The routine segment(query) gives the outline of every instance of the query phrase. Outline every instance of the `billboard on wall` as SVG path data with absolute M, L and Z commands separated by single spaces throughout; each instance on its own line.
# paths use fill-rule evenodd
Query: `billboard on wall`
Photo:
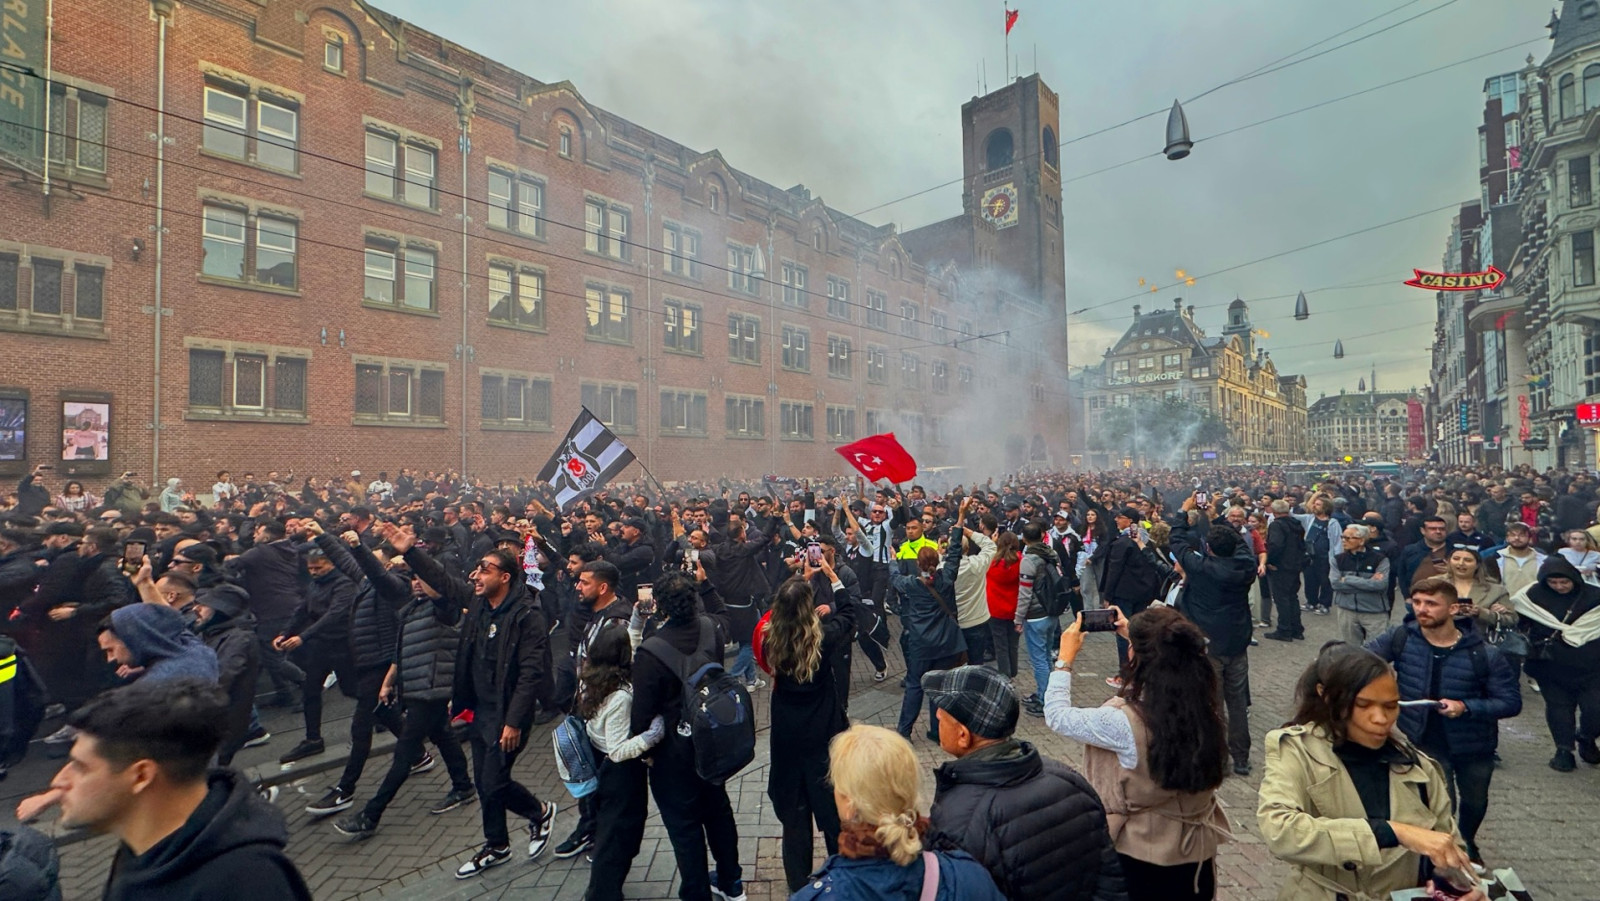
M 5 0 L 0 17 L 0 74 L 0 157 L 28 172 L 42 172 L 46 119 L 46 90 L 47 0 Z
M 11 462 L 24 460 L 26 456 L 28 420 L 28 398 L 24 396 L 0 396 L 0 462 Z
M 1414 460 L 1426 455 L 1426 433 L 1425 414 L 1420 400 L 1413 398 L 1408 398 L 1407 403 L 1408 425 L 1408 457 Z

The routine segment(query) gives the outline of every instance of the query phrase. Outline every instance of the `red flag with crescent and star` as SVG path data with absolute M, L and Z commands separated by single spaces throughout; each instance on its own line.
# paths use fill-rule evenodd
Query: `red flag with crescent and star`
M 1010 32 L 1016 23 L 1020 14 L 1020 10 L 1013 10 L 1007 9 L 1005 12 L 1005 33 L 1008 37 Z
M 902 483 L 914 479 L 917 471 L 916 461 L 900 444 L 892 433 L 871 436 L 837 448 L 837 452 L 866 478 L 873 481 L 885 479 L 892 483 Z

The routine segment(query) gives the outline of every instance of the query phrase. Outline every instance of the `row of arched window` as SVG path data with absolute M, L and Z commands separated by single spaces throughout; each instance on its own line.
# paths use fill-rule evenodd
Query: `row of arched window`
M 1560 118 L 1564 120 L 1576 117 L 1589 109 L 1600 107 L 1600 63 L 1595 63 L 1584 68 L 1582 76 L 1582 95 L 1578 93 L 1578 80 L 1575 74 L 1568 73 L 1558 78 L 1557 104 Z

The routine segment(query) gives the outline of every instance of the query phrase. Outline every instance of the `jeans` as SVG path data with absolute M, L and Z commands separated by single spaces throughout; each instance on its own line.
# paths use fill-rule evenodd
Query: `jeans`
M 748 639 L 741 644 L 734 665 L 727 671 L 747 684 L 757 678 L 752 641 Z
M 404 703 L 404 722 L 399 732 L 390 767 L 376 794 L 365 804 L 364 813 L 372 822 L 377 823 L 388 805 L 408 778 L 412 767 L 423 759 L 425 741 L 431 741 L 437 749 L 451 779 L 453 791 L 465 792 L 473 788 L 466 760 L 460 744 L 450 729 L 449 701 L 445 699 L 429 700 L 406 699 Z
M 1271 594 L 1277 610 L 1277 632 L 1282 635 L 1303 636 L 1304 631 L 1299 603 L 1301 576 L 1298 571 L 1286 570 L 1269 570 L 1268 577 L 1271 582 Z
M 1577 741 L 1591 741 L 1600 735 L 1600 673 L 1582 673 L 1545 661 L 1529 661 L 1526 666 L 1527 674 L 1538 682 L 1545 704 L 1547 725 L 1557 750 L 1573 751 Z M 1581 710 L 1581 728 L 1578 717 Z
M 903 684 L 904 693 L 897 727 L 900 734 L 909 738 L 918 717 L 924 696 L 921 680 L 925 674 L 932 671 L 948 669 L 958 665 L 961 658 L 959 654 L 930 659 L 913 650 L 906 657 L 907 671 Z M 928 709 L 930 729 L 935 728 L 936 718 L 931 700 Z
M 1053 657 L 1049 643 L 1054 621 L 1050 616 L 1027 620 L 1023 632 L 1036 687 L 1034 695 L 1042 704 L 1048 681 L 1048 677 Z
M 525 734 L 523 745 L 510 752 L 503 751 L 499 743 L 503 723 L 497 710 L 487 717 L 484 710 L 478 710 L 470 732 L 474 778 L 480 803 L 485 842 L 496 849 L 510 846 L 506 815 L 508 811 L 538 824 L 543 816 L 543 807 L 536 795 L 511 778 L 511 771 L 520 752 L 527 747 Z
M 1474 758 L 1454 758 L 1447 755 L 1434 756 L 1443 770 L 1452 800 L 1455 805 L 1459 828 L 1470 856 L 1474 858 L 1480 857 L 1475 837 L 1487 813 L 1489 788 L 1495 766 L 1492 754 Z
M 583 800 L 592 799 L 595 819 L 594 844 L 586 901 L 620 901 L 623 897 L 622 888 L 634 859 L 640 848 L 648 812 L 648 769 L 642 760 L 635 759 L 616 764 L 604 755 L 599 755 L 598 789 Z
M 961 629 L 967 650 L 969 664 L 976 665 L 982 664 L 990 651 L 990 634 L 986 621 L 975 626 Z
M 1250 703 L 1249 671 L 1247 651 L 1235 655 L 1225 656 L 1213 655 L 1209 657 L 1218 676 L 1222 702 L 1225 708 L 1227 725 L 1227 740 L 1231 758 L 1236 765 L 1248 765 L 1251 742 L 1248 718 L 1248 710 Z
M 1002 675 L 1014 679 L 1018 672 L 1018 657 L 1019 635 L 1012 620 L 1008 619 L 991 618 L 987 625 L 989 632 L 989 641 L 994 653 L 994 668 Z
M 710 882 L 707 864 L 707 850 L 715 861 L 721 890 L 733 889 L 742 879 L 737 826 L 725 787 L 712 785 L 700 779 L 694 770 L 692 745 L 669 732 L 649 769 L 650 788 L 672 846 L 679 873 L 679 898 L 685 901 L 707 901 L 710 897 Z
M 387 670 L 386 664 L 354 672 L 353 676 L 356 682 L 355 706 L 350 725 L 351 750 L 345 767 L 337 786 L 347 792 L 353 791 L 361 775 L 371 748 L 374 724 L 380 722 L 398 737 L 403 730 L 399 712 L 394 705 L 378 705 L 379 690 Z

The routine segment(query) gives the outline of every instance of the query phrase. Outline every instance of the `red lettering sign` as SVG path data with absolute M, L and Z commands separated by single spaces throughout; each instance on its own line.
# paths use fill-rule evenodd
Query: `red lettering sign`
M 1496 267 L 1492 266 L 1485 271 L 1469 273 L 1440 273 L 1414 269 L 1414 277 L 1403 284 L 1409 286 L 1438 291 L 1456 291 L 1495 290 L 1500 287 L 1506 277 L 1504 273 Z

